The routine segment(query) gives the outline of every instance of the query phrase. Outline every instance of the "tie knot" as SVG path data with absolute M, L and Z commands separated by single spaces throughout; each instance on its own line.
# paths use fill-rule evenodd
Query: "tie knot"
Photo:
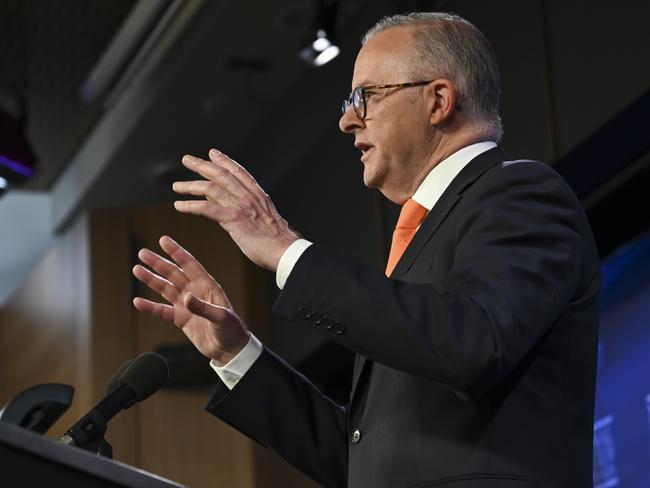
M 412 199 L 408 199 L 403 205 L 397 223 L 396 228 L 401 228 L 416 229 L 421 224 L 428 212 L 427 209 Z

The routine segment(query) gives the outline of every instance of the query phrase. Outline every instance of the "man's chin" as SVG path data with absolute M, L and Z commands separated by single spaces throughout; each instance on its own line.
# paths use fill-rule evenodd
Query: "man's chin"
M 368 165 L 365 165 L 363 175 L 364 185 L 368 188 L 379 188 L 383 179 L 369 168 Z
M 368 188 L 378 188 L 378 184 L 371 178 L 366 178 L 364 175 L 364 185 Z
M 399 197 L 401 193 L 392 191 L 395 190 L 387 187 L 384 175 L 372 174 L 365 169 L 363 174 L 364 184 L 367 188 L 377 189 L 386 198 L 392 202 L 399 205 L 403 204 L 403 201 L 400 201 Z

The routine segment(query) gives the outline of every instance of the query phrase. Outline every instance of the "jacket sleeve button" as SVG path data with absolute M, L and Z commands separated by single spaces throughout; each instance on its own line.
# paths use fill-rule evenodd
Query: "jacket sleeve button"
M 332 320 L 326 316 L 323 316 L 323 324 L 322 328 L 327 331 L 333 330 L 332 329 L 334 324 Z
M 300 317 L 305 320 L 310 319 L 308 318 L 312 315 L 311 314 L 310 310 L 305 307 L 300 307 L 298 310 L 299 317 Z

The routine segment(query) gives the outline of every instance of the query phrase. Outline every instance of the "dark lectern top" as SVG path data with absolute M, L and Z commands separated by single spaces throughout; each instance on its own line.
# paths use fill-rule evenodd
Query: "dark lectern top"
M 118 487 L 139 488 L 178 488 L 184 486 L 144 471 L 134 468 L 123 463 L 98 456 L 71 446 L 62 444 L 11 424 L 0 422 L 0 483 L 3 487 L 24 486 L 48 486 L 98 488 Z

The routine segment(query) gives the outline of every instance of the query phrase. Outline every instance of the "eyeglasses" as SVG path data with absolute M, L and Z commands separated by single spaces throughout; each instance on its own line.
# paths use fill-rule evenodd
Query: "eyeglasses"
M 360 86 L 354 89 L 342 103 L 342 113 L 345 114 L 352 105 L 356 115 L 360 120 L 364 120 L 366 115 L 366 92 L 372 90 L 394 88 L 401 88 L 426 85 L 435 80 L 430 80 L 428 81 L 420 81 L 395 84 Z

